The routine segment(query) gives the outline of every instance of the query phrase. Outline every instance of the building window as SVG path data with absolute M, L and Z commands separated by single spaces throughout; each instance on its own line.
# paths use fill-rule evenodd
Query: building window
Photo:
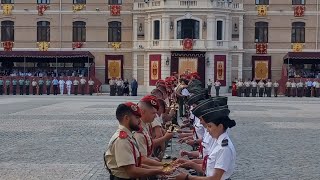
M 305 5 L 305 0 L 292 0 L 292 5 Z
M 223 21 L 217 21 L 217 32 L 216 36 L 217 40 L 223 40 Z
M 154 21 L 154 27 L 153 25 L 154 31 L 154 40 L 159 40 L 160 38 L 160 22 L 161 21 L 158 20 Z
M 14 4 L 13 0 L 1 0 L 1 3 L 4 4 Z
M 38 22 L 37 23 L 37 42 L 41 42 L 45 41 L 46 42 L 50 42 L 50 22 L 46 21 L 40 21 Z
M 303 22 L 293 22 L 292 25 L 292 31 L 291 42 L 294 43 L 304 43 L 305 41 L 305 23 Z
M 121 42 L 121 22 L 115 21 L 113 21 L 108 23 L 108 42 Z
M 177 39 L 187 39 L 185 38 L 194 39 L 199 39 L 200 35 L 199 34 L 199 27 L 200 29 L 199 21 L 191 19 L 182 19 L 184 20 L 179 20 L 177 23 Z
M 267 43 L 268 41 L 268 23 L 266 22 L 256 22 L 255 25 L 255 42 L 258 43 Z
M 12 21 L 2 21 L 1 24 L 1 40 L 2 42 L 7 41 L 14 41 L 14 22 Z
M 74 22 L 73 23 L 73 42 L 85 42 L 86 40 L 86 23 L 82 21 L 76 21 Z
M 73 0 L 73 4 L 86 4 L 86 0 Z
M 255 4 L 258 5 L 269 5 L 269 0 L 255 0 Z
M 50 0 L 37 0 L 37 4 L 50 4 Z
M 108 0 L 108 4 L 111 5 L 121 5 L 122 4 L 122 0 Z

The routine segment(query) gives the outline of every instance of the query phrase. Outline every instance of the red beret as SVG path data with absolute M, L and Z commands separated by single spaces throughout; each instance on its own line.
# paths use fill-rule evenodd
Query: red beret
M 133 115 L 140 117 L 141 117 L 141 114 L 140 109 L 138 105 L 132 102 L 128 102 L 123 104 L 130 108 L 131 111 Z
M 139 101 L 147 103 L 150 107 L 154 107 L 157 111 L 159 108 L 159 104 L 157 99 L 158 98 L 152 95 L 149 95 L 145 96 Z

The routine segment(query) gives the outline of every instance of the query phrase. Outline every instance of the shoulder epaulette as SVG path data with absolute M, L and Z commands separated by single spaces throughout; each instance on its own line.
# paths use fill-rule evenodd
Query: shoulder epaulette
M 128 137 L 128 134 L 124 131 L 120 131 L 119 136 L 120 139 L 124 139 Z
M 223 139 L 225 140 L 222 140 L 221 146 L 223 147 L 228 146 L 228 139 Z

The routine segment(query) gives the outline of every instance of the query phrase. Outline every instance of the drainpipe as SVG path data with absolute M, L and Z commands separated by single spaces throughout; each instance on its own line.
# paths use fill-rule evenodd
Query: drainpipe
M 319 3 L 318 5 L 319 1 L 319 0 L 316 1 L 317 9 L 316 7 L 317 11 L 316 17 L 317 15 L 316 20 L 317 18 L 316 28 L 316 43 L 315 46 L 317 51 L 318 49 L 318 37 L 319 31 L 318 33 L 319 25 Z
M 58 5 L 60 5 L 59 10 L 59 30 L 60 32 L 59 31 L 60 35 L 60 44 L 59 42 L 60 46 L 60 51 L 62 51 L 62 0 L 59 1 L 60 4 Z

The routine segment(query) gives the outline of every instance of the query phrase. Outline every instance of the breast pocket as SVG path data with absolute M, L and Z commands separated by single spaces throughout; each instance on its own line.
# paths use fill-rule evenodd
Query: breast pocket
M 214 169 L 215 165 L 215 157 L 214 155 L 210 155 L 207 161 L 206 175 L 209 176 L 213 176 Z

